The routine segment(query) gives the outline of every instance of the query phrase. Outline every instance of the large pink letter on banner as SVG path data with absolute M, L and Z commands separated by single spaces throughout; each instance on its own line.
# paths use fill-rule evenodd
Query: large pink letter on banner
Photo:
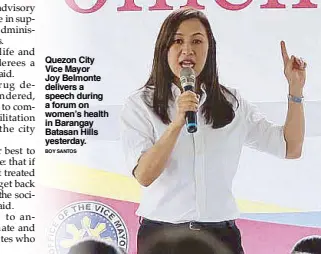
M 223 8 L 227 10 L 236 11 L 241 10 L 247 7 L 253 0 L 248 0 L 244 3 L 240 4 L 233 4 L 229 2 L 226 0 L 216 0 L 216 1 L 218 4 L 219 5 Z
M 316 8 L 319 6 L 316 4 L 310 2 L 312 1 L 308 0 L 299 0 L 301 1 L 297 4 L 293 4 L 292 7 L 295 8 Z
M 78 6 L 75 1 L 76 0 L 65 0 L 65 1 L 70 8 L 77 12 L 85 14 L 87 13 L 91 13 L 95 12 L 101 8 L 106 2 L 106 0 L 97 0 L 96 4 L 92 7 L 88 9 L 83 9 Z
M 277 1 L 279 0 L 268 0 L 268 3 L 265 4 L 260 6 L 262 8 L 272 8 L 270 9 L 274 8 L 272 9 L 277 8 L 286 8 L 286 5 L 285 4 L 281 4 Z
M 205 9 L 205 6 L 199 4 L 198 1 L 199 0 L 188 0 L 186 5 L 184 6 L 180 6 L 183 7 L 192 7 L 196 9 Z
M 125 2 L 123 6 L 117 8 L 117 11 L 141 11 L 142 9 L 142 7 L 137 6 L 134 1 L 135 0 L 125 0 Z
M 173 6 L 169 6 L 166 1 L 167 0 L 156 0 L 156 4 L 154 6 L 150 7 L 149 6 L 149 10 L 153 11 L 154 10 L 173 10 Z M 181 8 L 186 7 L 192 7 L 196 9 L 205 9 L 205 6 L 200 5 L 198 2 L 198 0 L 188 0 L 186 5 L 182 6 L 181 7 Z
M 292 7 L 293 8 L 317 8 L 317 4 L 311 3 L 311 1 L 309 0 L 299 0 L 301 1 L 297 4 L 293 4 Z M 286 5 L 284 4 L 279 3 L 279 1 L 277 0 L 268 0 L 268 2 L 267 3 L 260 6 L 262 8 L 286 8 Z
M 149 8 L 150 11 L 159 10 L 173 10 L 173 6 L 169 6 L 166 1 L 167 0 L 156 0 L 156 2 L 154 6 L 150 7 Z

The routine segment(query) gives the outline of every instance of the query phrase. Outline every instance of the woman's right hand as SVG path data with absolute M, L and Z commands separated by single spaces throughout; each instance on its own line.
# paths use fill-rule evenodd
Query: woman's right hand
M 185 124 L 185 118 L 186 112 L 191 111 L 197 112 L 199 104 L 199 99 L 197 95 L 193 92 L 187 91 L 178 96 L 176 102 L 176 109 L 177 109 L 175 118 L 159 139 L 157 140 L 153 146 L 143 153 L 138 162 L 138 164 L 134 170 L 134 175 L 138 181 L 141 185 L 146 187 L 153 183 L 161 174 L 165 169 L 175 145 L 180 134 L 182 128 Z
M 172 122 L 180 127 L 183 127 L 185 123 L 186 113 L 186 112 L 191 111 L 196 112 L 198 111 L 199 103 L 199 95 L 191 91 L 186 91 L 181 94 L 176 101 L 176 115 L 175 120 Z

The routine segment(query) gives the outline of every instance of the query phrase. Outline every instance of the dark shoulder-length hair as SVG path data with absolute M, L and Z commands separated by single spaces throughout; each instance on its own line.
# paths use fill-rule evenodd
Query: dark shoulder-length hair
M 165 20 L 162 25 L 156 41 L 152 70 L 149 78 L 143 88 L 145 90 L 144 99 L 146 104 L 153 108 L 153 110 L 160 118 L 165 125 L 171 122 L 168 112 L 168 102 L 173 99 L 171 87 L 174 82 L 175 77 L 170 68 L 168 62 L 168 51 L 174 41 L 174 37 L 181 23 L 186 20 L 196 18 L 203 24 L 206 30 L 209 44 L 207 59 L 204 67 L 197 79 L 198 84 L 205 84 L 205 88 L 207 96 L 205 101 L 201 108 L 202 115 L 204 116 L 206 124 L 211 124 L 213 128 L 221 128 L 232 122 L 235 116 L 235 112 L 232 105 L 224 95 L 229 93 L 238 104 L 237 98 L 225 87 L 219 83 L 216 56 L 216 42 L 209 22 L 206 16 L 200 11 L 190 8 L 182 8 L 171 13 Z

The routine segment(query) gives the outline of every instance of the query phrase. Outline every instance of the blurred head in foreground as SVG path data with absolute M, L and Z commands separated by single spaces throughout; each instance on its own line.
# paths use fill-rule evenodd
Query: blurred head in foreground
M 141 254 L 232 254 L 232 252 L 220 241 L 204 231 L 197 231 L 184 228 L 169 228 L 171 229 L 162 230 L 154 234 L 149 237 L 149 243 L 146 248 L 142 250 Z
M 321 235 L 312 235 L 314 236 L 310 236 L 303 238 L 296 243 L 292 250 L 291 254 L 321 254 Z
M 70 248 L 68 254 L 125 254 L 125 252 L 112 243 L 107 243 L 102 241 L 89 239 L 80 242 Z

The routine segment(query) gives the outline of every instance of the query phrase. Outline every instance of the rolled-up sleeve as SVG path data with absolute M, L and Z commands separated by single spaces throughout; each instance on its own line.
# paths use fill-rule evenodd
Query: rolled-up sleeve
M 132 174 L 137 165 L 138 161 L 142 154 L 154 145 L 153 127 L 148 117 L 147 110 L 140 104 L 143 102 L 136 102 L 133 98 L 129 98 L 124 105 L 121 114 L 120 118 L 121 134 L 121 138 L 122 146 L 126 162 L 127 168 Z
M 270 121 L 266 119 L 266 116 L 260 112 L 257 106 L 241 98 L 241 104 L 244 109 L 245 113 L 246 120 L 247 134 L 245 142 L 245 145 L 249 147 L 278 157 L 284 159 L 286 156 L 286 142 L 284 137 L 284 133 L 283 126 L 277 125 Z

